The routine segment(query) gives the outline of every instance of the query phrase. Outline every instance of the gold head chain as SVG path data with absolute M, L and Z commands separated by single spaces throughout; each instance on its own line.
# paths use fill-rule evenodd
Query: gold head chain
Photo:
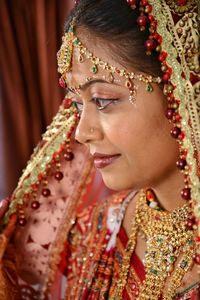
M 130 94 L 129 101 L 134 104 L 137 92 L 138 86 L 132 80 L 138 80 L 146 85 L 146 92 L 152 92 L 153 90 L 152 83 L 161 83 L 161 77 L 154 77 L 150 75 L 141 74 L 128 71 L 124 69 L 120 69 L 117 67 L 111 65 L 107 62 L 104 61 L 100 58 L 96 56 L 85 47 L 77 36 L 76 36 L 73 22 L 72 22 L 67 33 L 63 36 L 62 41 L 62 45 L 57 55 L 58 63 L 58 71 L 61 75 L 60 81 L 60 85 L 63 87 L 67 86 L 66 74 L 72 70 L 72 60 L 75 47 L 78 51 L 78 63 L 84 63 L 85 59 L 89 60 L 92 64 L 91 69 L 91 74 L 96 75 L 99 69 L 100 68 L 108 72 L 108 82 L 113 84 L 114 80 L 114 74 L 119 76 L 125 78 L 125 87 L 129 89 Z

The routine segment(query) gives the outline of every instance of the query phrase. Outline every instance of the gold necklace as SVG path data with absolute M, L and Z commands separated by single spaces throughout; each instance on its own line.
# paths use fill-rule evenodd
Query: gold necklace
M 193 256 L 195 252 L 194 233 L 192 230 L 186 230 L 185 223 L 192 211 L 189 205 L 187 204 L 180 208 L 175 209 L 173 212 L 159 211 L 152 209 L 147 205 L 146 196 L 146 191 L 142 190 L 136 204 L 136 209 L 135 218 L 132 225 L 131 234 L 126 248 L 124 257 L 114 295 L 113 300 L 117 300 L 122 299 L 122 293 L 127 281 L 128 274 L 130 266 L 130 260 L 136 244 L 137 233 L 141 231 L 145 236 L 147 244 L 147 249 L 145 253 L 145 268 L 146 274 L 145 279 L 140 288 L 139 300 L 155 300 L 163 296 L 163 300 L 170 300 L 176 293 L 177 288 L 180 286 L 183 278 L 193 263 Z M 168 286 L 164 296 L 162 293 L 168 278 Z

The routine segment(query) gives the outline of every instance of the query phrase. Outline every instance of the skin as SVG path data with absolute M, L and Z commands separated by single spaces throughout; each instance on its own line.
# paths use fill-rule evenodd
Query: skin
M 156 84 L 153 85 L 154 91 L 151 93 L 147 92 L 145 84 L 136 80 L 135 83 L 138 87 L 136 99 L 134 106 L 129 100 L 129 90 L 125 86 L 125 79 L 116 75 L 114 84 L 100 82 L 96 82 L 97 79 L 104 80 L 108 77 L 108 72 L 100 69 L 96 77 L 88 83 L 86 79 L 92 75 L 90 71 L 92 65 L 90 61 L 86 60 L 82 63 L 77 62 L 78 53 L 74 52 L 72 72 L 67 74 L 67 80 L 71 88 L 82 86 L 78 93 L 71 93 L 72 100 L 79 103 L 82 111 L 80 121 L 76 131 L 76 138 L 80 143 L 84 144 L 88 147 L 91 154 L 98 153 L 113 155 L 114 154 L 120 154 L 120 157 L 110 165 L 100 170 L 103 179 L 105 183 L 109 188 L 117 191 L 129 189 L 139 190 L 145 187 L 151 187 L 155 192 L 162 207 L 168 210 L 172 210 L 176 207 L 184 203 L 180 195 L 180 192 L 184 185 L 183 176 L 177 168 L 176 163 L 179 156 L 178 143 L 170 136 L 170 130 L 172 126 L 166 118 L 165 113 L 167 104 L 161 88 Z M 122 68 L 123 67 L 111 58 L 106 49 L 102 50 L 101 43 L 95 40 L 91 43 L 91 35 L 89 44 L 84 36 L 80 36 L 83 43 L 97 56 L 108 62 L 112 65 Z M 118 99 L 109 103 L 105 101 L 104 105 L 108 104 L 105 109 L 99 111 L 94 99 L 96 97 L 105 99 Z M 130 71 L 130 66 L 126 68 Z M 92 48 L 91 49 L 91 45 L 96 45 Z
M 145 88 L 145 84 L 137 81 L 133 82 L 138 85 L 136 101 L 133 105 L 129 100 L 129 91 L 125 86 L 125 79 L 115 75 L 115 83 L 97 82 L 98 80 L 105 81 L 109 73 L 99 68 L 98 74 L 88 83 L 86 78 L 91 77 L 91 63 L 88 59 L 81 63 L 77 62 L 77 49 L 73 55 L 72 71 L 66 75 L 70 88 L 78 87 L 78 92 L 69 93 L 75 103 L 76 102 L 81 110 L 80 119 L 76 132 L 76 139 L 87 147 L 92 156 L 95 152 L 109 155 L 120 154 L 120 157 L 111 164 L 100 170 L 103 180 L 107 187 L 116 191 L 125 190 L 139 190 L 146 187 L 151 187 L 154 191 L 160 206 L 169 211 L 181 206 L 185 203 L 181 197 L 180 192 L 184 185 L 183 174 L 176 168 L 176 162 L 179 156 L 178 143 L 170 136 L 170 130 L 172 126 L 165 116 L 165 112 L 167 105 L 165 97 L 160 87 L 156 84 L 153 85 L 154 90 L 152 93 L 148 93 Z M 110 63 L 108 64 L 118 67 L 125 67 L 118 64 L 118 60 L 114 60 L 106 48 L 102 46 L 101 42 L 94 37 L 90 36 L 88 43 L 87 35 L 82 35 L 79 31 L 79 36 L 85 46 L 98 57 Z M 131 227 L 131 221 L 134 215 L 135 205 L 135 198 L 129 205 L 126 211 L 123 224 L 128 236 L 130 235 Z M 195 264 L 193 269 L 185 275 L 184 281 L 179 290 L 180 291 L 198 280 L 197 271 L 197 267 Z M 139 236 L 137 240 L 136 252 L 142 261 L 144 257 L 144 253 L 146 249 L 146 242 Z M 110 99 L 116 99 L 109 102 L 102 102 L 106 109 L 100 110 L 98 104 L 93 98 Z M 138 72 L 136 70 L 131 70 L 129 66 L 126 66 L 127 70 Z

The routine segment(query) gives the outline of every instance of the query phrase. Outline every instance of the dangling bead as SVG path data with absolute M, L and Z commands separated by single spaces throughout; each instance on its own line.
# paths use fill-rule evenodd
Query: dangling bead
M 133 9 L 137 8 L 136 7 L 136 0 L 127 0 L 128 5 Z
M 65 82 L 63 78 L 61 77 L 59 80 L 59 85 L 63 88 L 65 88 Z
M 25 217 L 19 217 L 18 220 L 18 224 L 23 227 L 27 224 L 27 219 L 26 221 Z
M 193 227 L 195 223 L 195 218 L 189 218 L 186 222 L 185 226 L 186 226 L 187 229 L 192 230 L 193 230 Z
M 31 204 L 31 208 L 35 210 L 36 210 L 40 207 L 40 203 L 37 201 L 33 201 Z
M 131 80 L 129 79 L 127 79 L 125 83 L 125 86 L 129 89 L 131 89 L 133 86 L 133 84 Z
M 166 117 L 171 120 L 173 118 L 175 110 L 174 112 L 174 109 L 170 108 L 168 109 L 167 109 L 166 113 Z
M 185 188 L 181 191 L 181 195 L 184 200 L 190 200 L 191 198 L 191 192 L 190 188 Z
M 57 171 L 55 174 L 55 178 L 56 180 L 61 181 L 62 180 L 64 176 L 62 172 L 61 171 Z
M 74 158 L 74 154 L 71 152 L 66 152 L 64 155 L 65 160 L 68 161 L 72 161 Z
M 185 136 L 184 132 L 181 132 L 178 137 L 178 138 L 181 142 L 183 140 Z
M 159 61 L 162 62 L 166 59 L 167 55 L 167 53 L 165 52 L 161 52 L 159 56 Z
M 145 13 L 150 14 L 152 11 L 152 6 L 150 5 L 146 5 L 145 9 Z
M 145 44 L 146 50 L 151 52 L 153 50 L 156 48 L 156 44 L 155 40 L 151 39 L 150 39 L 146 41 Z
M 139 16 L 137 19 L 137 23 L 140 27 L 145 28 L 146 25 L 148 21 L 148 18 L 146 16 L 142 15 L 143 16 Z
M 146 86 L 146 91 L 150 93 L 153 91 L 153 88 L 151 84 L 149 82 Z
M 165 73 L 164 75 L 163 73 L 162 79 L 164 83 L 167 83 L 168 82 L 170 78 L 170 74 L 169 73 Z
M 85 62 L 84 61 L 84 57 L 80 54 L 78 58 L 78 61 L 81 63 Z
M 97 65 L 94 64 L 91 68 L 91 72 L 94 74 L 96 74 L 98 71 Z
M 148 4 L 148 1 L 146 0 L 142 0 L 141 3 L 144 7 L 145 6 Z
M 199 266 L 200 264 L 200 254 L 196 254 L 194 258 L 195 264 L 196 262 Z
M 177 5 L 180 6 L 185 6 L 187 4 L 187 0 L 177 0 Z
M 70 107 L 71 107 L 72 103 L 72 100 L 69 98 L 65 98 L 63 101 L 63 106 L 66 110 L 67 109 Z
M 48 188 L 44 188 L 43 190 L 42 188 L 42 195 L 45 197 L 49 197 L 51 193 L 49 189 Z
M 114 77 L 112 73 L 110 72 L 108 76 L 108 81 L 111 83 L 115 82 L 114 81 Z
M 177 167 L 181 170 L 183 170 L 185 168 L 186 164 L 186 160 L 184 159 L 179 159 L 176 163 Z
M 79 0 L 75 0 L 75 6 L 77 6 L 79 2 Z
M 181 130 L 179 127 L 175 127 L 171 129 L 171 133 L 172 137 L 177 138 L 178 138 L 179 134 L 180 136 Z

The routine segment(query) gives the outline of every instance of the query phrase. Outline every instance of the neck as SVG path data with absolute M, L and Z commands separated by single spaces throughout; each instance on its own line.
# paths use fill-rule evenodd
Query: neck
M 151 187 L 155 194 L 157 198 L 157 200 L 160 206 L 164 208 L 165 210 L 170 211 L 174 210 L 175 208 L 183 206 L 186 202 L 186 201 L 182 199 L 181 195 L 181 191 L 184 187 L 184 178 L 182 173 L 177 170 L 173 173 L 169 175 L 166 179 L 161 181 L 158 185 Z

